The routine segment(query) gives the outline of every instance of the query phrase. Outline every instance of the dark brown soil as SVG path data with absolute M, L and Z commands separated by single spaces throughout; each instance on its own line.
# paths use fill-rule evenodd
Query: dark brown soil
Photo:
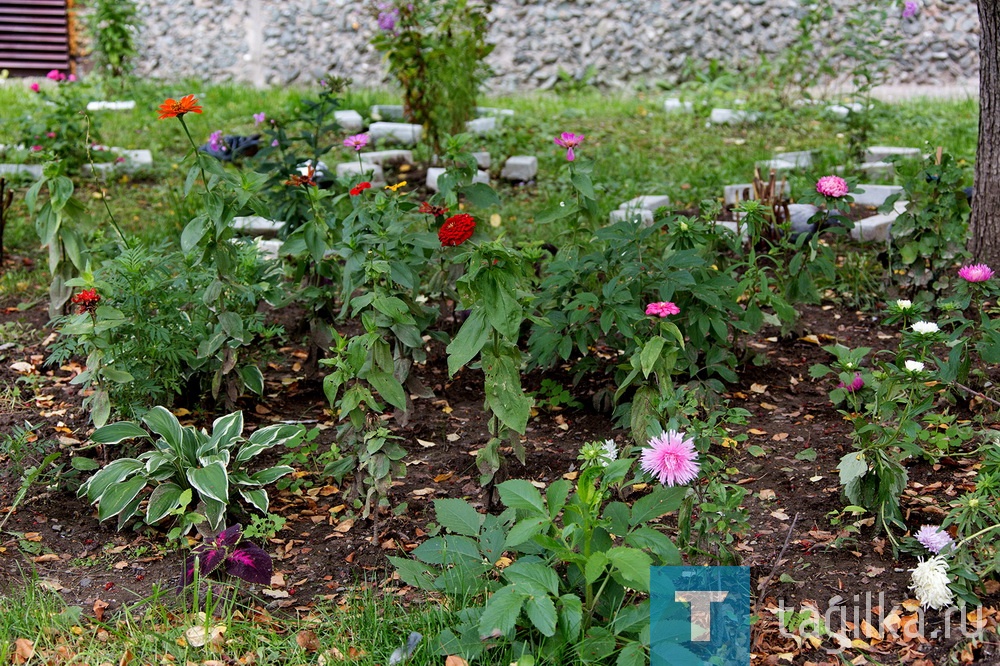
M 850 427 L 826 399 L 830 383 L 810 379 L 809 366 L 829 360 L 819 344 L 883 347 L 896 345 L 897 331 L 881 329 L 872 317 L 829 305 L 803 308 L 797 335 L 783 338 L 768 330 L 748 343 L 766 364 L 742 367 L 739 381 L 723 397 L 752 413 L 747 444 L 732 455 L 731 465 L 748 493 L 745 505 L 750 514 L 751 532 L 738 546 L 759 593 L 764 580 L 774 574 L 757 608 L 763 617 L 755 636 L 757 652 L 772 656 L 759 663 L 777 663 L 778 653 L 795 652 L 794 663 L 825 662 L 832 658 L 780 636 L 768 608 L 782 601 L 787 608 L 812 601 L 824 612 L 832 596 L 846 598 L 883 593 L 888 608 L 910 598 L 908 569 L 916 564 L 909 556 L 896 561 L 888 544 L 866 524 L 856 536 L 831 523 L 831 514 L 843 508 L 836 465 L 851 446 Z M 354 514 L 346 491 L 307 468 L 298 471 L 305 487 L 296 492 L 272 492 L 272 509 L 289 520 L 285 528 L 267 546 L 284 581 L 278 597 L 264 600 L 278 607 L 302 607 L 322 598 L 335 598 L 341 588 L 363 578 L 396 590 L 386 555 L 407 553 L 420 543 L 432 518 L 434 498 L 463 497 L 484 508 L 487 502 L 477 480 L 473 454 L 488 438 L 482 406 L 482 374 L 468 369 L 450 379 L 440 354 L 416 371 L 436 397 L 416 400 L 416 413 L 405 428 L 392 427 L 410 453 L 406 477 L 393 485 L 391 501 L 398 515 L 382 514 L 376 526 Z M 148 596 L 156 584 L 171 590 L 178 583 L 181 555 L 166 551 L 162 533 L 117 532 L 114 524 L 98 524 L 94 511 L 64 487 L 75 483 L 66 463 L 62 478 L 45 478 L 12 513 L 0 536 L 0 590 L 13 591 L 31 574 L 69 602 L 89 609 L 98 597 L 115 607 Z M 80 367 L 44 368 L 45 303 L 23 311 L 10 303 L 0 305 L 0 323 L 20 320 L 38 329 L 32 339 L 0 353 L 0 386 L 21 385 L 21 399 L 0 406 L 0 433 L 30 421 L 38 442 L 56 442 L 65 454 L 86 444 L 90 429 L 79 407 L 81 395 L 69 381 Z M 610 416 L 592 409 L 594 394 L 611 381 L 600 377 L 574 387 L 574 396 L 585 408 L 538 413 L 526 431 L 527 465 L 512 462 L 501 475 L 548 483 L 572 471 L 582 442 L 613 437 L 624 444 L 627 435 L 613 429 Z M 318 379 L 304 377 L 302 347 L 283 347 L 269 368 L 265 400 L 240 404 L 252 428 L 288 418 L 321 426 L 321 449 L 334 440 L 335 427 Z M 908 525 L 914 529 L 926 522 L 939 522 L 944 508 L 975 472 L 963 467 L 915 462 L 910 466 L 910 486 L 903 501 Z M 851 650 L 851 655 L 867 654 L 880 663 L 943 663 L 951 645 L 944 640 L 905 647 L 889 641 Z M 22 470 L 0 458 L 0 521 L 7 513 L 20 486 Z M 207 425 L 219 412 L 207 403 L 181 420 Z M 10 365 L 19 361 L 31 362 L 39 371 L 28 384 Z M 524 380 L 528 389 L 536 389 L 544 376 L 535 373 Z M 19 462 L 23 468 L 36 463 L 43 453 L 35 451 Z M 1000 602 L 995 587 L 984 603 L 995 608 Z M 96 450 L 97 457 L 111 459 L 119 452 Z M 750 455 L 749 444 L 761 447 L 764 455 Z M 568 386 L 569 378 L 549 373 Z

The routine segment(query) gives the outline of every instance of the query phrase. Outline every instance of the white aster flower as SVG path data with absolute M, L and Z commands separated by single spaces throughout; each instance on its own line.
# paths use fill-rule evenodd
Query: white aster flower
M 921 335 L 937 333 L 940 329 L 936 323 L 923 321 L 914 322 L 911 327 L 914 332 Z
M 951 604 L 954 595 L 949 586 L 948 565 L 941 556 L 935 556 L 925 561 L 921 561 L 911 572 L 911 584 L 909 589 L 913 590 L 922 606 L 938 610 Z
M 912 306 L 912 302 L 907 299 L 898 299 L 896 302 L 896 307 L 901 310 L 909 310 Z
M 906 371 L 913 373 L 919 373 L 924 371 L 925 365 L 923 362 L 912 360 L 908 360 L 904 363 Z
M 605 461 L 604 466 L 613 461 L 617 460 L 618 454 L 616 445 L 613 439 L 606 439 L 603 445 L 602 457 Z

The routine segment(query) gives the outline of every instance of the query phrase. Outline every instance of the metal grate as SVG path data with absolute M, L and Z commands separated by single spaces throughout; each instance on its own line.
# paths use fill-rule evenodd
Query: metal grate
M 66 0 L 0 0 L 0 69 L 6 69 L 14 76 L 43 75 L 53 69 L 68 70 L 70 66 L 70 48 L 69 21 Z

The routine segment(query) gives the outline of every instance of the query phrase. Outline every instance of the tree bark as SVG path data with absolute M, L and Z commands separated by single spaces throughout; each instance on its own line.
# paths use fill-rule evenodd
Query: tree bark
M 979 130 L 970 229 L 969 248 L 975 260 L 986 263 L 996 269 L 1000 269 L 1000 0 L 978 0 L 978 10 L 980 21 L 980 103 Z

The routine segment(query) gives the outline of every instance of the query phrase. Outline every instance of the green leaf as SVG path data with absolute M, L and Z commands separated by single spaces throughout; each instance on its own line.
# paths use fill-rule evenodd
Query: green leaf
M 524 605 L 524 609 L 528 617 L 539 631 L 545 636 L 550 637 L 554 635 L 556 626 L 557 618 L 555 606 L 552 600 L 549 596 L 539 595 L 535 595 L 528 598 Z
M 264 379 L 261 370 L 256 366 L 251 365 L 242 367 L 239 372 L 242 379 L 247 388 L 252 392 L 258 395 L 262 395 L 264 388 Z
M 72 456 L 70 462 L 72 468 L 81 471 L 92 471 L 99 468 L 99 464 L 95 461 L 93 459 L 80 456 Z
M 668 488 L 664 486 L 657 486 L 651 493 L 639 499 L 633 504 L 630 522 L 630 526 L 634 527 L 679 509 L 682 502 L 689 489 L 682 487 Z
M 455 337 L 447 347 L 449 375 L 453 375 L 462 367 L 472 360 L 480 351 L 486 343 L 489 331 L 484 310 L 477 307 L 464 323 Z
M 855 451 L 844 455 L 838 465 L 841 486 L 846 486 L 854 480 L 863 476 L 867 473 L 869 468 L 863 452 Z
M 98 507 L 98 518 L 102 521 L 117 515 L 128 507 L 146 485 L 147 481 L 145 477 L 137 475 L 127 481 L 111 485 L 100 499 Z
M 225 466 L 220 460 L 205 467 L 199 468 L 189 468 L 186 475 L 189 482 L 194 489 L 198 491 L 203 498 L 213 499 L 224 504 L 228 504 L 229 492 L 228 475 Z
M 117 422 L 95 430 L 90 437 L 90 441 L 100 444 L 116 444 L 126 439 L 138 437 L 149 437 L 148 433 L 136 423 L 128 421 Z
M 445 528 L 457 534 L 476 538 L 479 534 L 482 517 L 467 501 L 459 499 L 439 499 L 434 501 L 437 522 Z
M 198 245 L 208 229 L 207 223 L 208 219 L 205 215 L 200 215 L 190 220 L 182 232 L 180 241 L 182 250 L 185 254 L 188 253 Z
M 656 363 L 660 356 L 666 341 L 662 336 L 655 336 L 646 342 L 640 354 L 640 362 L 642 371 L 644 378 L 648 378 Z
M 121 458 L 111 462 L 98 472 L 86 482 L 85 486 L 81 487 L 81 493 L 85 488 L 88 500 L 92 503 L 98 500 L 110 486 L 118 484 L 129 476 L 143 469 L 144 465 L 141 461 L 133 458 Z
M 134 381 L 134 377 L 129 372 L 111 367 L 103 367 L 100 371 L 104 377 L 116 383 L 124 384 Z
M 645 552 L 634 548 L 624 547 L 615 547 L 608 550 L 606 554 L 611 564 L 613 564 L 625 581 L 640 592 L 648 592 L 649 588 L 651 559 Z
M 535 514 L 544 518 L 548 517 L 540 492 L 528 481 L 521 479 L 505 481 L 497 486 L 501 500 L 505 506 Z
M 747 452 L 754 457 L 758 458 L 762 457 L 766 455 L 766 451 L 761 446 L 757 445 L 752 445 L 747 448 Z
M 145 522 L 149 525 L 153 525 L 158 522 L 179 506 L 179 501 L 184 490 L 174 482 L 165 482 L 157 486 L 152 492 L 147 505 Z
M 406 410 L 406 394 L 402 386 L 392 373 L 388 372 L 373 371 L 368 372 L 365 378 L 389 404 L 401 410 Z
M 175 450 L 180 450 L 183 443 L 183 429 L 176 417 L 163 406 L 156 406 L 147 412 L 142 420 L 153 432 L 159 435 Z
M 476 208 L 487 208 L 493 206 L 499 206 L 501 202 L 499 197 L 492 187 L 484 183 L 473 183 L 473 184 L 460 188 L 459 192 L 465 196 Z
M 607 555 L 603 552 L 599 551 L 591 554 L 586 563 L 584 573 L 587 584 L 592 584 L 603 574 L 609 562 Z
M 107 391 L 102 389 L 95 392 L 92 397 L 91 404 L 91 417 L 95 426 L 99 428 L 104 426 L 110 416 L 111 406 L 110 397 Z
M 269 500 L 267 492 L 260 488 L 253 488 L 249 489 L 243 488 L 239 488 L 240 495 L 249 503 L 259 510 L 261 513 L 266 514 L 269 506 Z
M 798 460 L 809 461 L 815 461 L 817 457 L 817 452 L 812 448 L 808 448 L 804 450 L 797 453 L 794 457 Z
M 517 522 L 507 534 L 504 544 L 505 549 L 513 548 L 522 544 L 530 540 L 547 529 L 551 522 L 549 518 L 545 517 L 538 518 L 528 518 Z
M 285 465 L 279 465 L 259 471 L 252 475 L 251 479 L 262 486 L 271 484 L 284 476 L 295 472 L 292 467 Z
M 615 663 L 618 666 L 645 666 L 649 661 L 641 644 L 637 642 L 630 642 L 621 650 Z
M 560 597 L 560 615 L 559 619 L 560 625 L 567 638 L 571 641 L 575 641 L 581 631 L 583 615 L 582 606 L 582 602 L 580 598 L 571 594 L 567 594 Z
M 534 562 L 516 561 L 503 570 L 503 577 L 513 584 L 533 585 L 543 589 L 553 596 L 558 595 L 559 579 L 555 571 L 549 566 Z
M 525 596 L 513 586 L 509 585 L 500 589 L 488 599 L 479 623 L 479 632 L 481 636 L 487 636 L 498 632 L 502 635 L 506 635 L 513 630 L 520 612 Z
M 532 398 L 524 394 L 520 381 L 519 362 L 509 355 L 505 354 L 497 356 L 484 350 L 482 356 L 482 367 L 486 376 L 485 389 L 488 406 L 504 425 L 519 433 L 524 433 L 533 403 Z

